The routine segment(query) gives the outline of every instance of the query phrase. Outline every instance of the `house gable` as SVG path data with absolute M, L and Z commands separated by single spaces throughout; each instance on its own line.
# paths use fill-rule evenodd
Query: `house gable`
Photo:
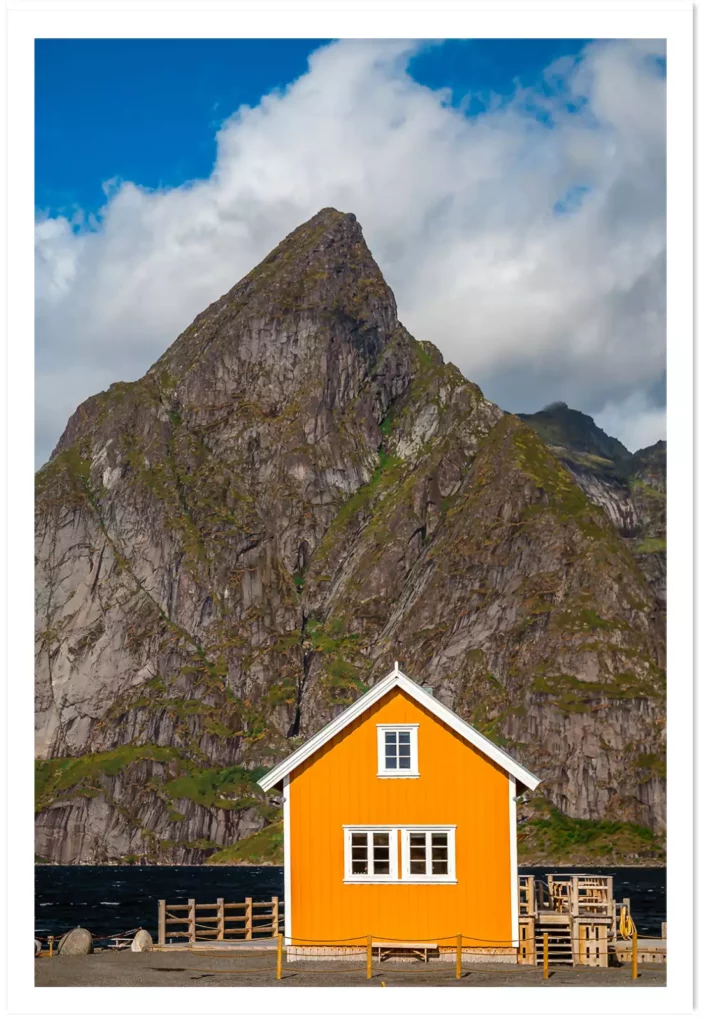
M 261 779 L 258 784 L 266 791 L 282 781 L 285 777 L 328 744 L 375 704 L 397 687 L 454 733 L 466 740 L 476 749 L 529 789 L 535 789 L 540 780 L 527 769 L 486 737 L 467 723 L 424 689 L 399 670 L 397 663 L 394 670 L 355 702 L 341 714 Z

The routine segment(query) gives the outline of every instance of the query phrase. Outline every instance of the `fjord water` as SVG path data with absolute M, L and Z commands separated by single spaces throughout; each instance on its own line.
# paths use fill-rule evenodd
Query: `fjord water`
M 96 936 L 106 936 L 142 926 L 156 936 L 158 899 L 182 903 L 193 897 L 197 902 L 210 903 L 222 897 L 228 902 L 240 902 L 246 897 L 270 899 L 273 895 L 283 899 L 283 869 L 278 867 L 202 867 L 96 866 L 72 867 L 43 865 L 35 867 L 35 932 L 37 936 L 59 935 L 73 927 L 80 926 L 87 928 Z M 615 899 L 630 897 L 633 917 L 640 935 L 660 936 L 662 922 L 666 920 L 666 872 L 664 868 L 595 869 L 597 873 L 613 874 Z M 525 868 L 523 872 L 545 879 L 547 874 L 588 873 L 589 868 Z

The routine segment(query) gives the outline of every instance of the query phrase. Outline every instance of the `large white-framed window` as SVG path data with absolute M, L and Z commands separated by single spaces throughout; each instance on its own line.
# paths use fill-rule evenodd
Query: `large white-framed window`
M 455 834 L 456 826 L 434 826 L 416 827 L 401 828 L 402 882 L 456 883 Z
M 344 826 L 344 841 L 345 861 L 344 882 L 389 882 L 398 880 L 398 841 L 396 828 L 377 826 Z
M 419 778 L 418 753 L 418 724 L 378 724 L 377 728 L 378 748 L 378 776 L 392 778 L 404 777 L 409 778 Z

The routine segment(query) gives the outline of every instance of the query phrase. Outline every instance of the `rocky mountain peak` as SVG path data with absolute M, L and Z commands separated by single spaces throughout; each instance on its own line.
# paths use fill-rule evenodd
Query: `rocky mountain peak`
M 535 429 L 545 442 L 554 446 L 562 446 L 571 450 L 610 460 L 617 463 L 628 463 L 632 455 L 619 440 L 610 436 L 597 425 L 591 416 L 569 407 L 564 401 L 554 401 L 537 413 L 529 414 L 519 414 L 521 419 Z
M 664 497 L 650 463 L 632 496 L 603 475 L 613 461 L 599 454 L 611 441 L 589 418 L 563 407 L 519 419 L 497 408 L 428 342 L 415 340 L 398 321 L 395 301 L 352 215 L 325 208 L 293 232 L 233 288 L 201 313 L 139 381 L 116 384 L 80 405 L 36 483 L 36 683 L 38 855 L 62 862 L 199 862 L 218 850 L 225 854 L 256 832 L 280 844 L 280 810 L 255 785 L 263 771 L 336 715 L 401 656 L 407 672 L 432 684 L 438 697 L 543 777 L 541 812 L 627 823 L 660 829 L 664 821 L 664 636 L 659 595 Z

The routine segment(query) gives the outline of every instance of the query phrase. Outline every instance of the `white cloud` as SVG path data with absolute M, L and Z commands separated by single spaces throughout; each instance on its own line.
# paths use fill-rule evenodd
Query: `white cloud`
M 514 411 L 531 411 L 557 398 L 596 416 L 603 409 L 629 447 L 653 443 L 663 433 L 664 414 L 648 396 L 665 369 L 665 83 L 655 63 L 662 45 L 648 40 L 590 44 L 580 61 L 563 59 L 545 73 L 544 88 L 520 90 L 510 102 L 494 102 L 481 117 L 468 118 L 447 104 L 447 93 L 420 86 L 404 70 L 416 44 L 346 40 L 315 51 L 307 73 L 284 91 L 265 96 L 256 108 L 240 108 L 219 130 L 217 163 L 210 177 L 169 191 L 147 191 L 132 183 L 110 183 L 99 222 L 72 223 L 58 216 L 37 223 L 37 433 L 39 462 L 44 461 L 76 404 L 113 381 L 139 377 L 201 309 L 231 287 L 287 233 L 325 205 L 354 212 L 397 299 L 401 319 L 414 335 L 430 339 L 493 399 Z

